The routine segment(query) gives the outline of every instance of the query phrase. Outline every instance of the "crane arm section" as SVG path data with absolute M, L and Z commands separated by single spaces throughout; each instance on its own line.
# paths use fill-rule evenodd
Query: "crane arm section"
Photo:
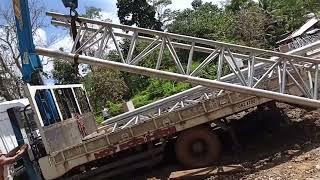
M 22 62 L 22 70 L 23 80 L 28 83 L 35 84 L 41 84 L 41 81 L 39 77 L 39 72 L 42 71 L 42 65 L 39 57 L 35 52 L 35 47 L 32 36 L 32 30 L 29 10 L 28 5 L 28 0 L 13 0 L 13 5 L 16 23 L 17 34 L 18 40 L 19 49 Z

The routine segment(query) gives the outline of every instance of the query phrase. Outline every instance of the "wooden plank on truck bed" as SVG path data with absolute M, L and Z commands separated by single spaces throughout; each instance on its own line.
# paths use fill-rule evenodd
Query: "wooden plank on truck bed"
M 244 170 L 243 166 L 239 165 L 228 165 L 226 166 L 215 166 L 202 168 L 187 170 L 172 172 L 169 177 L 169 180 L 191 180 L 207 178 L 207 177 L 219 175 L 225 175 L 237 173 L 244 171 Z

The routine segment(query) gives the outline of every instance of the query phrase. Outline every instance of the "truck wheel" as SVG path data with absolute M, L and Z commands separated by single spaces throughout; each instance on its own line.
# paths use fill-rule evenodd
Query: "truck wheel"
M 212 164 L 219 159 L 221 149 L 221 145 L 218 136 L 213 133 L 208 127 L 202 126 L 198 126 L 200 127 L 195 127 L 185 131 L 180 134 L 176 142 L 175 147 L 176 156 L 179 162 L 185 166 L 189 168 L 193 168 L 204 167 Z

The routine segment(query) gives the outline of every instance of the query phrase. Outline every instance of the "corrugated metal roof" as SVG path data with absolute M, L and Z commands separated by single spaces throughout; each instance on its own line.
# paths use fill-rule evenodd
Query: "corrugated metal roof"
M 300 36 L 314 25 L 320 20 L 314 17 L 310 19 L 307 22 L 297 30 L 287 37 L 285 39 L 281 40 L 278 42 L 276 43 L 280 43 L 290 39 L 292 39 L 296 37 L 299 37 Z
M 317 18 L 312 18 L 310 19 L 302 26 L 290 36 L 292 37 L 290 38 L 294 38 L 300 36 L 315 24 L 319 21 L 318 20 Z

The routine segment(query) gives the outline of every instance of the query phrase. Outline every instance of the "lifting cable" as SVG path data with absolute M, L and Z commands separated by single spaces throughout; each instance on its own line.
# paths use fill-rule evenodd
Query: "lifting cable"
M 80 25 L 80 21 L 78 17 L 78 12 L 74 9 L 71 8 L 70 11 L 71 22 L 70 31 L 72 35 L 73 40 L 75 41 L 77 34 L 77 26 L 76 22 L 78 22 Z M 78 75 L 78 64 L 79 66 L 78 60 L 79 54 L 82 54 L 82 51 L 79 51 L 74 57 L 74 61 L 73 68 L 75 75 Z M 76 49 L 80 48 L 80 41 L 77 41 L 76 44 Z

